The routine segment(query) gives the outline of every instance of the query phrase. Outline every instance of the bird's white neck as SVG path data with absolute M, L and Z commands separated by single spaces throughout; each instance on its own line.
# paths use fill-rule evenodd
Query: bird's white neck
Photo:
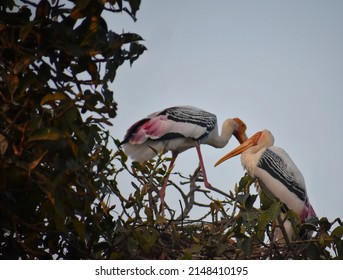
M 232 119 L 228 119 L 226 120 L 225 120 L 222 126 L 222 128 L 221 135 L 219 135 L 217 125 L 215 128 L 209 136 L 208 140 L 207 138 L 206 144 L 210 145 L 217 148 L 223 148 L 229 141 L 235 129 L 237 124 Z
M 264 147 L 262 148 L 260 147 L 254 146 L 245 151 L 241 154 L 241 161 L 243 166 L 247 171 L 250 176 L 254 178 L 255 176 L 255 169 L 261 157 L 266 150 L 268 148 Z

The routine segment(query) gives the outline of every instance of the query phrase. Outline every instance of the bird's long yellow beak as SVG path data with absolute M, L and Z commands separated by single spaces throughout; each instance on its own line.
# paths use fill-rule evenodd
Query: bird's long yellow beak
M 233 157 L 242 153 L 251 147 L 256 145 L 258 140 L 260 139 L 262 132 L 260 131 L 255 134 L 250 138 L 244 142 L 239 146 L 224 156 L 215 163 L 215 167 L 225 161 Z

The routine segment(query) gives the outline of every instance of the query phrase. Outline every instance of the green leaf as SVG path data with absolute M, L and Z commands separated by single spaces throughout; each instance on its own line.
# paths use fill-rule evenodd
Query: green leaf
M 319 237 L 319 244 L 323 247 L 324 247 L 330 243 L 329 236 L 329 234 L 325 232 L 322 232 Z
M 318 259 L 320 259 L 320 251 L 318 247 L 317 247 L 315 243 L 309 243 L 305 250 L 305 253 L 308 258 L 313 260 Z
M 258 196 L 259 195 L 249 195 L 247 199 L 246 200 L 245 205 L 246 209 L 253 209 L 253 206 Z
M 81 10 L 85 9 L 88 5 L 90 1 L 91 0 L 83 0 L 81 1 L 75 1 L 75 9 L 79 9 Z
M 130 43 L 140 41 L 144 39 L 141 36 L 134 33 L 125 33 L 121 35 L 122 43 L 127 44 L 125 43 Z
M 93 246 L 93 250 L 95 253 L 103 251 L 107 249 L 109 245 L 108 244 L 107 242 L 103 241 L 104 242 L 100 242 L 96 244 Z
M 26 24 L 21 27 L 20 30 L 19 36 L 21 40 L 22 41 L 24 42 L 30 33 L 33 27 L 33 23 L 31 22 L 30 22 Z
M 28 142 L 39 141 L 55 141 L 66 138 L 65 137 L 64 134 L 59 130 L 58 129 L 53 127 L 48 127 L 50 128 L 45 128 L 37 130 L 28 138 Z
M 143 252 L 148 253 L 146 254 L 150 253 L 152 248 L 158 239 L 159 234 L 154 227 L 146 227 L 144 228 L 139 228 L 135 231 L 134 232 L 134 237 L 137 241 L 139 245 Z
M 109 80 L 111 82 L 113 82 L 116 76 L 116 72 L 119 66 L 117 62 L 115 60 L 111 60 L 106 63 L 106 74 L 105 78 Z
M 153 209 L 151 207 L 145 206 L 144 213 L 145 213 L 147 218 L 147 222 L 150 224 L 153 224 L 154 223 L 153 214 Z
M 338 256 L 340 259 L 343 259 L 343 240 L 337 240 L 335 241 L 337 250 Z
M 270 217 L 269 212 L 268 210 L 264 210 L 263 212 L 262 210 L 258 218 L 258 229 L 262 231 L 266 231 L 265 230 L 268 224 L 271 220 Z
M 191 236 L 193 241 L 197 244 L 200 244 L 201 242 L 201 240 L 193 235 Z
M 269 207 L 268 212 L 271 220 L 276 220 L 278 216 L 281 212 L 281 206 L 279 202 L 275 202 Z
M 248 211 L 246 212 L 242 212 L 241 215 L 243 219 L 243 232 L 248 234 L 251 235 L 253 231 L 254 233 L 255 231 L 255 229 L 258 224 L 258 217 L 257 212 L 253 211 Z
M 187 260 L 192 259 L 192 254 L 195 254 L 200 252 L 203 248 L 203 246 L 199 244 L 195 244 L 191 245 L 191 247 L 184 250 L 184 256 L 180 259 Z
M 35 20 L 45 18 L 50 14 L 50 10 L 51 8 L 50 3 L 46 0 L 41 0 L 36 7 L 36 11 Z
M 51 93 L 44 96 L 41 100 L 40 105 L 42 106 L 48 103 L 51 103 L 52 101 L 63 100 L 69 97 L 65 94 L 61 92 L 57 92 L 55 93 Z
M 267 208 L 268 210 L 270 206 L 271 206 L 274 201 L 272 200 L 262 191 L 260 194 L 260 199 L 261 209 L 266 210 Z
M 316 226 L 310 223 L 306 223 L 308 222 L 301 224 L 301 228 L 300 231 L 314 231 L 316 230 Z
M 130 51 L 129 55 L 130 59 L 130 65 L 132 65 L 134 61 L 138 59 L 141 54 L 144 54 L 142 53 L 148 49 L 143 45 L 134 42 L 130 44 Z
M 50 66 L 46 63 L 42 62 L 42 63 L 39 68 L 38 74 L 39 80 L 42 83 L 47 83 L 51 78 L 51 70 Z
M 245 206 L 246 201 L 250 195 L 249 193 L 244 193 L 246 194 L 239 194 L 236 196 L 237 200 L 241 205 Z
M 320 227 L 326 231 L 330 230 L 332 225 L 331 224 L 326 217 L 322 217 L 319 222 L 320 222 Z
M 128 251 L 131 255 L 135 255 L 139 252 L 138 245 L 138 241 L 131 237 L 128 239 L 127 246 Z
M 343 226 L 339 226 L 337 227 L 332 231 L 331 236 L 333 237 L 342 238 L 343 234 Z
M 250 179 L 248 175 L 246 175 L 240 179 L 238 186 L 238 192 L 239 192 L 243 190 L 248 186 L 249 186 L 250 182 Z
M 252 252 L 252 243 L 250 238 L 245 238 L 241 243 L 241 247 L 247 257 L 250 257 Z
M 73 218 L 72 221 L 74 227 L 77 233 L 82 241 L 85 240 L 85 227 L 84 223 L 80 222 L 77 218 Z
M 139 9 L 141 2 L 141 0 L 128 0 L 130 5 L 131 11 L 131 12 L 135 18 L 136 14 L 136 13 Z
M 6 77 L 6 84 L 8 89 L 11 94 L 13 94 L 17 89 L 20 83 L 20 81 L 17 75 L 11 74 Z

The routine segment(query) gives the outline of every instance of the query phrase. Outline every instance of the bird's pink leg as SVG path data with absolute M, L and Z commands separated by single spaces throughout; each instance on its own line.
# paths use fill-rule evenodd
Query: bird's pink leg
M 200 166 L 201 170 L 203 174 L 203 178 L 205 187 L 210 188 L 212 188 L 211 184 L 208 182 L 206 173 L 204 164 L 200 148 L 200 146 L 197 142 L 196 147 L 196 149 L 198 154 Z
M 170 164 L 167 171 L 167 174 L 164 179 L 162 185 L 160 192 L 161 206 L 162 214 L 164 211 L 164 201 L 166 190 L 167 185 L 169 178 L 169 176 L 173 167 L 178 154 L 177 153 L 173 153 L 172 158 L 170 162 Z

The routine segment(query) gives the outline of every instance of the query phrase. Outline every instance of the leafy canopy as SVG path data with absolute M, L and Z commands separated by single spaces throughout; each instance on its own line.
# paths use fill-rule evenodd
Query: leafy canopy
M 113 221 L 105 201 L 114 183 L 109 181 L 111 175 L 110 150 L 106 147 L 110 137 L 104 127 L 111 124 L 110 120 L 116 116 L 117 105 L 109 84 L 114 81 L 118 67 L 126 61 L 132 63 L 147 49 L 139 42 L 143 39 L 135 33 L 116 33 L 109 28 L 104 18 L 104 14 L 126 13 L 134 19 L 140 5 L 139 0 L 123 1 L 102 1 L 92 0 L 76 1 L 42 0 L 38 2 L 25 0 L 19 1 L 8 0 L 0 2 L 0 206 L 0 257 L 8 259 L 27 258 L 96 258 L 98 241 L 103 238 Z

